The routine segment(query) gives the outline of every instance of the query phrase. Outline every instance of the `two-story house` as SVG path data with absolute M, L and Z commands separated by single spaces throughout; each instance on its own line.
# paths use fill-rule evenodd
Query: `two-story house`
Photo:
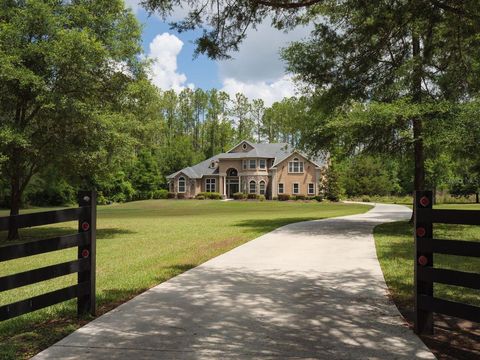
M 197 164 L 183 169 L 167 177 L 170 192 L 184 193 L 186 197 L 194 197 L 201 192 L 218 192 L 226 198 L 231 198 L 234 193 L 241 192 L 249 194 L 261 194 L 269 198 L 276 197 L 280 194 L 313 196 L 318 194 L 322 170 L 326 165 L 325 159 L 319 158 L 310 158 L 285 143 L 258 144 L 247 141 L 243 141 L 227 152 L 219 154 Z

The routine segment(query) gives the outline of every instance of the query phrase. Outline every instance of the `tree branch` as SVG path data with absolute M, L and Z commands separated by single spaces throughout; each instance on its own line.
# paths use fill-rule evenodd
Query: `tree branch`
M 310 0 L 295 2 L 276 1 L 256 0 L 251 0 L 254 4 L 266 6 L 274 8 L 289 9 L 296 9 L 304 7 L 308 7 L 319 3 L 325 1 L 323 0 Z

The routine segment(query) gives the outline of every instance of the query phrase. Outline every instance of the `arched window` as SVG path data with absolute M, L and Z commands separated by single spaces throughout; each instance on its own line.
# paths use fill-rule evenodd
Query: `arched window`
M 186 189 L 186 181 L 184 177 L 183 176 L 178 179 L 178 192 L 181 193 L 185 193 Z
M 249 183 L 249 193 L 254 194 L 256 193 L 256 182 L 253 180 L 252 179 Z
M 234 177 L 238 176 L 238 172 L 235 168 L 231 168 L 227 170 L 227 176 Z
M 263 180 L 262 179 L 259 183 L 259 192 L 261 195 L 265 195 L 265 181 Z

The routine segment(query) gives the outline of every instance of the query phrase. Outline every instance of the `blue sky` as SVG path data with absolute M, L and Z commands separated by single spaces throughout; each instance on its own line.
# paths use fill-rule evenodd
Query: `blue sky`
M 237 92 L 242 92 L 250 98 L 261 98 L 268 106 L 284 97 L 295 95 L 295 87 L 290 75 L 286 74 L 284 64 L 280 59 L 278 53 L 281 47 L 287 46 L 289 42 L 302 39 L 308 35 L 310 29 L 304 28 L 299 28 L 287 34 L 283 32 L 273 29 L 268 21 L 258 26 L 257 30 L 250 29 L 247 34 L 247 38 L 240 47 L 240 51 L 232 54 L 233 60 L 213 61 L 201 55 L 193 60 L 194 46 L 192 42 L 198 35 L 200 31 L 189 32 L 180 34 L 170 29 L 168 24 L 156 15 L 149 16 L 138 4 L 140 0 L 126 0 L 127 5 L 131 7 L 144 28 L 142 39 L 145 55 L 154 61 L 151 71 L 152 82 L 160 88 L 180 90 L 186 87 L 209 89 L 215 88 L 228 92 L 232 97 Z M 187 12 L 181 8 L 174 10 L 173 19 L 179 19 Z

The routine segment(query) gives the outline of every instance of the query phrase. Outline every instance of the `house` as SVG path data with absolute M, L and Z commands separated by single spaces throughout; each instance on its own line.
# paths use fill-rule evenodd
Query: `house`
M 247 141 L 242 141 L 228 152 L 219 154 L 197 164 L 167 176 L 170 192 L 183 193 L 186 198 L 194 197 L 201 192 L 218 192 L 225 198 L 232 198 L 234 193 L 241 192 L 251 194 L 261 194 L 271 199 L 276 197 L 280 194 L 314 196 L 319 193 L 319 185 L 322 174 L 322 169 L 327 166 L 324 158 L 310 158 L 301 152 L 284 143 L 254 143 Z

